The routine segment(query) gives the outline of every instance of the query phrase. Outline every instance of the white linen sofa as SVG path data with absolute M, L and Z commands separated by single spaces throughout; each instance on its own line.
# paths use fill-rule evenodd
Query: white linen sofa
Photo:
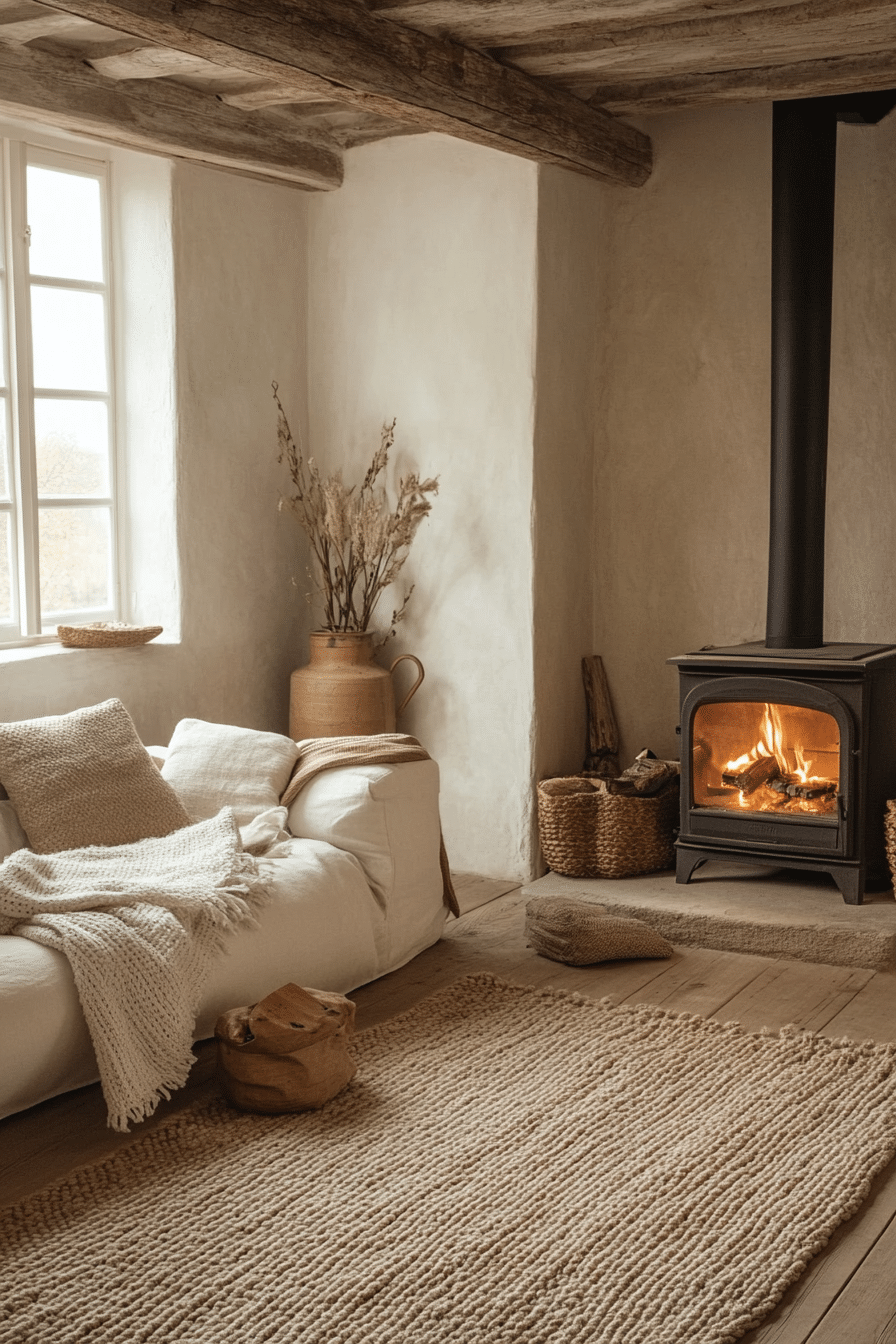
M 428 760 L 392 765 L 359 765 L 328 770 L 311 780 L 288 809 L 288 828 L 292 835 L 277 856 L 258 859 L 271 893 L 255 927 L 230 934 L 202 994 L 194 1040 L 211 1037 L 217 1016 L 230 1007 L 251 1004 L 286 982 L 344 993 L 403 965 L 440 938 L 446 916 L 440 865 L 439 774 L 436 762 Z M 96 1061 L 68 961 L 62 954 L 19 936 L 0 936 L 0 1118 L 98 1079 Z M 25 841 L 9 801 L 0 802 L 0 860 Z

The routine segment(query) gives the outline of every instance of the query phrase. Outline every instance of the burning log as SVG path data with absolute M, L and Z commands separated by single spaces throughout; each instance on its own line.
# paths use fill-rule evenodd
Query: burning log
M 833 796 L 837 790 L 837 782 L 830 780 L 814 779 L 808 782 L 804 783 L 791 777 L 783 777 L 775 780 L 769 784 L 772 789 L 791 798 L 807 801 Z
M 722 772 L 722 782 L 747 794 L 753 794 L 760 786 L 769 784 L 780 776 L 780 768 L 776 758 L 767 756 L 761 756 L 756 760 L 741 768 Z

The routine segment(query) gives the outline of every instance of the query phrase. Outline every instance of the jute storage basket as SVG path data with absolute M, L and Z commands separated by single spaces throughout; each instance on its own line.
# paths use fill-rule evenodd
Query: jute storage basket
M 674 865 L 673 832 L 678 820 L 679 788 L 677 779 L 654 796 L 624 796 L 607 793 L 601 781 L 582 776 L 547 779 L 538 784 L 538 814 L 540 841 L 545 860 L 552 871 L 561 875 L 580 878 L 620 878 L 667 868 Z
M 885 845 L 888 862 L 894 885 L 896 891 L 896 800 L 889 800 L 886 804 L 886 809 L 884 820 Z

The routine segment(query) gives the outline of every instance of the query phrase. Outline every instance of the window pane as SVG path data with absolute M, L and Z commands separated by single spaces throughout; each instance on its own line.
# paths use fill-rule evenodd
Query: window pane
M 96 179 L 32 165 L 27 167 L 27 211 L 30 230 L 29 266 L 31 274 L 101 282 L 103 278 L 102 228 L 100 182 Z
M 7 402 L 4 395 L 0 400 L 0 498 L 9 499 L 8 455 L 7 450 Z
M 9 512 L 0 512 L 0 622 L 7 623 L 11 622 L 13 618 L 12 605 L 12 588 L 11 577 L 12 573 L 11 552 L 11 522 Z
M 90 609 L 107 609 L 112 606 L 110 586 L 111 554 L 111 521 L 109 508 L 40 508 L 39 514 L 40 556 L 40 601 L 45 620 L 48 615 Z
M 34 379 L 35 387 L 95 391 L 107 391 L 104 296 L 100 294 L 56 289 L 32 284 L 31 291 Z
M 0 302 L 2 302 L 2 320 L 0 320 L 0 387 L 6 388 L 7 384 L 6 333 L 7 295 L 6 278 L 4 274 L 0 280 Z
M 37 475 L 39 496 L 107 496 L 110 491 L 107 406 L 103 403 L 65 400 L 36 399 L 34 405 Z

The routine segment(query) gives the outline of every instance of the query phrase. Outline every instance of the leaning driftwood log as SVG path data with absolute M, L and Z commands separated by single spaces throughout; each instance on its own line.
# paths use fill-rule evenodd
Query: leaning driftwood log
M 583 770 L 608 779 L 619 775 L 619 766 L 617 756 L 619 742 L 617 725 L 611 703 L 609 689 L 601 657 L 595 655 L 582 657 L 582 674 L 585 692 L 587 717 L 586 752 Z

